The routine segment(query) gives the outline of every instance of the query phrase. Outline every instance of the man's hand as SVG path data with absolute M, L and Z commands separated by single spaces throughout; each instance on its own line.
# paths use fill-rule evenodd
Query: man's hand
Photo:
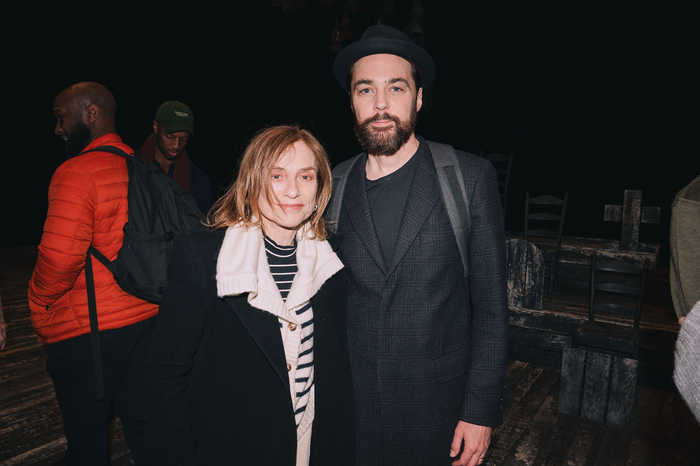
M 455 430 L 455 434 L 451 445 L 450 456 L 454 458 L 458 455 L 464 444 L 463 454 L 451 464 L 454 466 L 474 466 L 482 464 L 485 455 L 490 443 L 491 432 L 492 428 L 468 423 L 460 420 Z

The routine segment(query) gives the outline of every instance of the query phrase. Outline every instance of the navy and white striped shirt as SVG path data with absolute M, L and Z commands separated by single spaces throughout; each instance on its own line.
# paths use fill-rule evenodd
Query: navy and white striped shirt
M 296 366 L 294 374 L 294 386 L 295 394 L 294 401 L 296 422 L 298 427 L 305 412 L 313 383 L 314 345 L 314 327 L 313 312 L 309 301 L 295 312 L 297 317 L 296 322 L 288 322 L 280 319 L 280 328 L 282 332 L 288 331 L 293 332 L 300 331 L 300 342 L 296 359 Z M 285 303 L 298 269 L 296 261 L 296 242 L 291 246 L 278 246 L 271 238 L 265 237 L 265 244 L 266 254 L 271 273 L 276 283 L 282 298 Z M 288 370 L 292 371 L 292 365 L 288 365 Z M 290 350 L 285 343 L 285 351 Z

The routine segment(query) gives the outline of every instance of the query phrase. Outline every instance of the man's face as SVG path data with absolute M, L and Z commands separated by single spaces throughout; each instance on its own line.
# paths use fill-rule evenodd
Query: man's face
M 54 100 L 54 111 L 57 121 L 54 132 L 66 142 L 65 151 L 67 159 L 77 156 L 92 140 L 92 134 L 90 128 L 85 124 L 83 116 L 84 110 L 81 112 L 77 109 L 75 104 L 67 95 L 61 94 Z
M 422 105 L 422 89 L 416 90 L 410 63 L 397 55 L 377 54 L 362 58 L 355 63 L 350 91 L 352 106 L 355 116 L 355 134 L 366 151 L 372 155 L 393 155 L 406 143 L 414 132 L 417 118 L 417 112 Z
M 179 131 L 171 133 L 168 133 L 159 122 L 154 121 L 154 130 L 156 134 L 156 143 L 157 147 L 163 156 L 173 163 L 184 150 L 190 138 L 190 133 L 186 131 Z

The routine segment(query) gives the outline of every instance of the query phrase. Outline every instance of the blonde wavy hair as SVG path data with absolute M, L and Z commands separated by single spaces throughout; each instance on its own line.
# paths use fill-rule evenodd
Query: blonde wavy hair
M 268 203 L 272 206 L 275 198 L 270 185 L 270 179 L 272 170 L 284 152 L 298 142 L 304 143 L 310 150 L 314 156 L 317 174 L 316 209 L 302 225 L 307 224 L 317 240 L 325 239 L 327 235 L 323 214 L 331 196 L 332 188 L 332 180 L 331 169 L 327 154 L 321 143 L 308 131 L 295 125 L 281 125 L 262 129 L 253 137 L 239 161 L 239 169 L 237 177 L 227 191 L 214 205 L 208 215 L 209 226 L 214 229 L 226 228 L 241 223 L 246 227 L 261 226 L 261 216 L 258 202 L 261 193 L 264 193 Z

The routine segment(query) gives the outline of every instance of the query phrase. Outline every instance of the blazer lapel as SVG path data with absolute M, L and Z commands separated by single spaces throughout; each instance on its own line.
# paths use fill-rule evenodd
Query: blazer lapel
M 352 226 L 355 230 L 366 248 L 369 255 L 385 275 L 387 270 L 387 265 L 382 252 L 378 236 L 372 219 L 365 186 L 366 175 L 365 169 L 366 155 L 355 164 L 348 177 L 346 184 L 343 202 L 351 221 Z
M 279 322 L 276 316 L 270 313 L 252 307 L 247 301 L 247 295 L 222 298 L 235 313 L 254 341 L 259 347 L 282 383 L 287 391 L 289 391 L 289 381 L 286 367 L 285 352 L 279 328 Z
M 409 192 L 401 223 L 392 261 L 388 270 L 388 274 L 392 273 L 409 249 L 424 222 L 441 196 L 431 154 L 428 149 L 421 157 L 416 167 Z

